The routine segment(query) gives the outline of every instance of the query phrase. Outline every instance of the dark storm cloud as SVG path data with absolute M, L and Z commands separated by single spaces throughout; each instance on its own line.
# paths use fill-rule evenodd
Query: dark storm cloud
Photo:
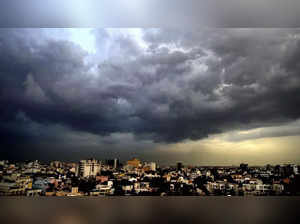
M 70 148 L 82 141 L 87 147 L 94 148 L 114 142 L 118 139 L 130 139 L 129 142 L 140 140 L 144 141 L 142 145 L 133 145 L 134 149 L 144 146 L 151 147 L 147 140 L 159 142 L 177 142 L 187 139 L 202 139 L 212 134 L 221 133 L 231 130 L 279 125 L 300 118 L 300 91 L 299 64 L 297 59 L 300 54 L 300 34 L 297 30 L 223 29 L 191 31 L 161 30 L 154 29 L 144 30 L 142 40 L 126 34 L 126 29 L 119 33 L 102 30 L 94 30 L 97 53 L 90 54 L 77 45 L 70 41 L 50 38 L 46 33 L 38 30 L 21 30 L 9 29 L 0 31 L 0 103 L 1 135 L 7 140 L 1 140 L 4 147 L 16 147 L 16 140 L 27 145 L 53 141 Z M 87 141 L 72 132 L 78 132 L 91 137 Z M 110 137 L 120 132 L 120 138 Z M 135 137 L 125 136 L 131 132 Z M 61 142 L 75 142 L 70 145 Z M 94 146 L 88 142 L 95 142 Z M 31 122 L 26 121 L 27 117 Z
M 16 114 L 15 119 L 8 122 L 2 121 L 0 125 L 1 143 L 1 158 L 5 158 L 15 160 L 32 160 L 37 159 L 47 161 L 61 159 L 67 161 L 77 161 L 83 158 L 92 157 L 103 158 L 111 158 L 116 157 L 124 159 L 129 159 L 133 156 L 136 156 L 146 150 L 152 149 L 155 145 L 154 143 L 148 140 L 144 140 L 136 141 L 135 136 L 129 133 L 114 133 L 104 136 L 97 135 L 83 131 L 74 130 L 59 124 L 44 124 L 34 121 L 22 111 L 18 111 Z

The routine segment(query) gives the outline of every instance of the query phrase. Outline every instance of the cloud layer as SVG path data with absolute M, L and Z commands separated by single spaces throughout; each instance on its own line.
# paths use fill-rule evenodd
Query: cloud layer
M 195 140 L 203 139 L 211 135 L 234 130 L 242 130 L 270 126 L 278 126 L 297 120 L 300 116 L 300 78 L 299 74 L 300 32 L 295 29 L 217 29 L 188 31 L 184 30 L 150 29 L 139 30 L 133 29 L 95 29 L 89 34 L 94 36 L 94 54 L 86 51 L 79 42 L 74 41 L 68 30 L 20 29 L 1 29 L 0 34 L 0 121 L 1 143 L 6 154 L 13 153 L 8 148 L 30 147 L 38 142 L 46 142 L 53 137 L 57 137 L 56 146 L 64 145 L 62 138 L 69 142 L 67 135 L 71 133 L 79 133 L 99 138 L 98 147 L 102 144 L 103 138 L 113 138 L 110 136 L 122 135 L 131 140 L 144 143 L 134 147 L 134 151 L 150 142 L 153 147 L 157 144 L 181 142 L 188 139 Z M 82 138 L 73 136 L 72 143 L 82 142 Z M 40 134 L 36 134 L 33 123 L 37 125 Z M 86 147 L 92 147 L 90 143 L 86 142 Z M 276 136 L 281 135 L 277 130 Z

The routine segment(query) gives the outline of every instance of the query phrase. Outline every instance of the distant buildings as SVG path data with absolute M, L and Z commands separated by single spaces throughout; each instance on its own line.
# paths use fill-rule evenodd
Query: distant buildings
M 284 176 L 288 176 L 293 174 L 296 175 L 300 174 L 298 172 L 298 166 L 294 164 L 287 164 L 283 165 L 276 165 L 274 169 L 274 173 L 277 175 Z
M 119 168 L 120 164 L 119 159 L 115 158 L 116 159 L 112 159 L 106 160 L 106 165 L 107 165 L 112 168 L 115 169 Z
M 248 170 L 248 164 L 242 163 L 240 165 L 240 169 L 244 172 Z
M 139 168 L 137 167 L 141 166 L 141 161 L 136 158 L 132 158 L 134 159 L 127 161 L 127 165 L 130 166 L 134 167 L 135 168 Z
M 61 168 L 62 166 L 62 162 L 58 161 L 54 161 L 50 163 L 50 166 L 57 168 Z
M 215 195 L 245 196 L 300 195 L 300 175 L 298 172 L 299 166 L 293 164 L 258 166 L 249 166 L 245 163 L 238 166 L 224 167 L 202 166 L 189 166 L 183 167 L 182 163 L 178 162 L 176 167 L 160 167 L 154 162 L 141 162 L 139 159 L 135 158 L 126 162 L 124 166 L 120 165 L 118 159 L 107 160 L 103 163 L 95 159 L 82 160 L 77 163 L 72 163 L 55 161 L 47 164 L 43 164 L 36 161 L 14 163 L 7 161 L 0 161 L 0 195 L 45 196 L 110 196 L 114 195 L 118 196 L 127 195 L 167 195 L 171 196 L 180 195 L 185 196 L 192 195 L 196 196 Z M 78 176 L 74 173 L 75 166 L 77 171 Z

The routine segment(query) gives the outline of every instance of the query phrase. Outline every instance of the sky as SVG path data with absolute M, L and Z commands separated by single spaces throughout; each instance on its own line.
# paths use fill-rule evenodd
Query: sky
M 249 28 L 173 29 L 159 28 L 118 28 L 102 29 L 80 28 L 65 29 L 51 28 L 44 29 L 4 28 L 0 30 L 0 142 L 1 158 L 6 159 L 26 160 L 30 159 L 77 161 L 81 159 L 93 157 L 100 159 L 119 158 L 124 161 L 136 157 L 146 161 L 155 161 L 161 164 L 174 164 L 178 161 L 193 165 L 237 165 L 244 162 L 254 165 L 290 163 L 300 164 L 300 74 L 300 29 Z
M 296 0 L 256 0 L 247 1 L 233 0 L 219 1 L 221 0 L 191 0 L 187 1 L 177 0 L 153 0 L 149 1 L 137 0 L 103 0 L 99 1 L 95 0 L 87 0 L 83 1 L 79 0 L 28 0 L 24 1 L 14 0 L 2 0 L 2 6 L 0 9 L 0 27 L 103 27 L 186 27 L 193 29 L 196 27 L 281 27 L 291 27 L 298 28 L 300 21 L 300 2 Z

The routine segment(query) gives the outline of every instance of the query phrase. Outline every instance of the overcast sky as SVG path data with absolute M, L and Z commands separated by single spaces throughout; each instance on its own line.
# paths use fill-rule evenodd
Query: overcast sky
M 118 157 L 123 161 L 135 156 L 145 160 L 151 160 L 166 164 L 172 164 L 180 160 L 187 164 L 229 165 L 244 162 L 252 164 L 300 163 L 299 137 L 300 133 L 300 29 L 202 29 L 196 30 L 160 29 L 0 29 L 0 135 L 1 157 L 11 159 L 74 160 L 92 157 L 103 159 Z
M 24 1 L 16 0 L 2 0 L 2 6 L 0 9 L 0 27 L 126 27 L 187 27 L 193 29 L 201 27 L 299 27 L 300 19 L 300 4 L 299 0 L 228 0 L 190 0 L 186 1 L 178 0 L 153 0 L 149 1 L 145 0 L 103 0 L 99 1 L 93 0 L 42 0 L 28 0 Z

